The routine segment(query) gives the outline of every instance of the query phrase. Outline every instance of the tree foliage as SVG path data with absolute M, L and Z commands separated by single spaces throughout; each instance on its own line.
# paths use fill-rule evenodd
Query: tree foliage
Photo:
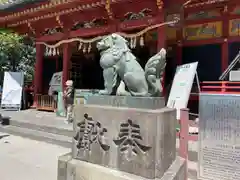
M 5 71 L 23 71 L 25 76 L 25 80 L 30 81 L 33 79 L 34 67 L 36 52 L 34 41 L 32 39 L 21 36 L 13 32 L 12 32 L 5 30 L 0 30 L 0 82 L 2 83 L 3 79 L 3 75 Z

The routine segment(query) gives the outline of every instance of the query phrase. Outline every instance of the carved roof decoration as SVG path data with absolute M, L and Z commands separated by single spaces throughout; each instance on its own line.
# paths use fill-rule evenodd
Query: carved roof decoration
M 240 14 L 240 6 L 236 6 L 230 14 L 236 14 L 234 15 Z
M 9 19 L 0 23 L 2 25 L 6 24 L 7 27 L 14 29 L 22 34 L 29 32 L 38 37 L 42 35 L 49 35 L 57 33 L 61 31 L 65 32 L 70 30 L 73 31 L 69 35 L 69 37 L 77 37 L 76 35 L 83 32 L 83 37 L 88 36 L 94 36 L 91 34 L 98 33 L 111 31 L 117 28 L 112 26 L 112 23 L 108 24 L 108 22 L 114 22 L 114 18 L 125 21 L 120 24 L 126 23 L 130 23 L 132 28 L 136 27 L 135 24 L 139 22 L 145 22 L 150 25 L 153 17 L 159 12 L 158 10 L 157 1 L 144 1 L 143 3 L 139 3 L 143 0 L 138 0 L 134 1 L 130 0 L 88 0 L 87 2 L 83 0 L 80 1 L 76 0 L 72 0 L 70 4 L 65 5 L 61 5 L 69 1 L 67 0 L 61 0 L 60 5 L 59 1 L 50 1 L 60 6 L 55 8 L 47 4 L 39 6 L 37 12 L 32 11 L 35 8 L 30 8 L 22 12 L 15 13 L 9 16 L 14 19 Z M 60 33 L 55 36 L 61 38 L 63 33 Z M 125 8 L 118 8 L 122 5 Z M 93 19 L 96 17 L 100 17 L 101 18 Z M 44 37 L 40 41 L 42 40 L 48 37 Z M 80 31 L 74 31 L 80 29 Z M 28 13 L 27 15 L 23 13 Z M 44 23 L 47 21 L 49 23 Z M 139 20 L 141 21 L 134 21 Z
M 44 35 L 51 35 L 59 32 L 63 32 L 63 29 L 60 27 L 56 27 L 54 28 L 49 28 L 45 29 L 45 31 L 41 34 Z
M 3 11 L 12 11 L 17 9 L 18 8 L 28 4 L 32 4 L 34 3 L 46 1 L 47 0 L 0 0 L 0 10 Z
M 66 9 L 68 10 L 63 10 L 59 12 L 54 12 L 46 14 L 42 16 L 35 17 L 27 20 L 23 20 L 16 23 L 11 24 L 7 27 L 14 27 L 19 25 L 28 23 L 29 22 L 34 22 L 40 20 L 59 16 L 69 14 L 74 12 L 81 11 L 88 9 L 90 9 L 96 7 L 100 7 L 105 5 L 105 2 L 103 1 L 95 4 L 87 5 L 81 5 L 74 8 Z
M 163 0 L 156 0 L 156 4 L 159 10 L 161 10 L 163 6 L 164 2 L 163 4 Z
M 18 12 L 2 17 L 0 17 L 0 22 L 11 20 L 16 18 L 20 18 L 20 17 L 36 13 L 37 12 L 50 8 L 53 8 L 62 4 L 66 4 L 70 2 L 72 2 L 72 0 L 57 0 L 59 1 L 54 1 L 47 4 L 44 4 L 40 6 L 24 10 L 25 11 Z M 77 7 L 70 9 L 66 10 L 62 10 L 66 12 L 63 12 L 61 11 L 62 14 L 66 14 L 69 13 L 73 11 L 77 11 L 89 9 L 103 6 L 104 4 L 105 6 L 105 0 L 99 0 L 101 1 L 90 3 L 91 4 L 86 4 L 80 5 Z
M 103 18 L 96 18 L 91 21 L 80 22 L 76 22 L 72 28 L 70 29 L 73 31 L 83 28 L 89 28 L 100 27 L 107 24 L 107 19 Z
M 167 22 L 172 21 L 176 21 L 176 23 L 170 24 L 169 23 L 168 27 L 181 28 L 182 27 L 181 24 L 182 26 L 182 21 L 183 21 L 182 17 L 180 13 L 175 13 L 173 14 L 168 14 L 166 17 L 165 21 Z
M 221 15 L 220 9 L 215 9 L 217 10 L 203 11 L 198 12 L 194 13 L 191 13 L 187 14 L 187 15 L 185 19 L 188 20 L 196 20 L 203 19 L 207 19 L 214 18 L 222 16 Z
M 196 7 L 212 4 L 219 3 L 228 1 L 230 0 L 189 0 L 191 1 L 187 1 L 185 6 L 183 7 L 187 8 Z
M 124 15 L 124 19 L 121 21 L 136 20 L 141 19 L 147 17 L 152 17 L 151 12 L 152 14 L 152 10 L 147 8 L 146 8 L 142 10 L 141 11 L 136 13 L 132 12 L 129 12 Z

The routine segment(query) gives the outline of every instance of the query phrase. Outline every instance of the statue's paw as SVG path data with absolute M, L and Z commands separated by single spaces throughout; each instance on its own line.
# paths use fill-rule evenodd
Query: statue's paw
M 120 96 L 124 94 L 124 92 L 117 90 L 116 95 Z
M 108 95 L 109 94 L 107 90 L 101 90 L 100 89 L 99 94 L 104 95 Z
M 130 94 L 130 93 L 125 90 L 123 90 L 119 88 L 120 89 L 117 89 L 116 95 L 121 96 L 126 96 Z

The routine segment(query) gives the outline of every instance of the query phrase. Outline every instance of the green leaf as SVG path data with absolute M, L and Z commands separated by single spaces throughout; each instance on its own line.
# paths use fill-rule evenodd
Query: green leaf
M 32 39 L 27 39 L 27 40 L 23 37 L 15 33 L 10 30 L 2 29 L 0 29 L 0 83 L 2 83 L 4 71 L 12 71 L 13 67 L 13 64 L 16 64 L 16 70 L 19 71 L 23 71 L 26 75 L 27 81 L 31 81 L 33 76 L 34 70 L 35 59 L 36 51 L 34 45 L 34 43 Z M 23 43 L 27 41 L 27 44 Z

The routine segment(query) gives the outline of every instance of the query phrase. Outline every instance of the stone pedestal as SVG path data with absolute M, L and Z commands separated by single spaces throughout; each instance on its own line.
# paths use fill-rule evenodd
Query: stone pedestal
M 72 155 L 67 155 L 59 158 L 59 163 L 58 180 L 91 180 L 106 179 L 127 180 L 144 179 L 185 180 L 186 172 L 184 160 L 176 156 L 176 134 L 175 130 L 176 124 L 176 113 L 174 109 L 156 107 L 164 104 L 155 103 L 155 98 L 138 98 L 130 97 L 131 99 L 127 100 L 128 97 L 110 97 L 107 99 L 105 105 L 101 95 L 99 100 L 94 102 L 99 105 L 92 105 L 93 101 L 88 101 L 91 97 L 87 100 L 88 104 L 75 106 L 73 147 L 72 148 Z M 148 104 L 152 104 L 152 110 L 148 109 L 148 106 L 145 106 L 144 101 Z M 107 102 L 110 98 L 122 103 L 113 103 L 113 101 Z M 111 102 L 114 106 L 107 106 Z M 126 104 L 122 104 L 125 100 Z M 128 108 L 130 107 L 138 107 L 136 108 Z
M 62 165 L 58 167 L 58 180 L 100 180 L 98 179 L 107 180 L 149 180 L 149 179 L 129 173 L 109 168 L 94 164 L 83 161 L 81 161 L 74 159 L 69 160 L 69 154 L 68 154 L 61 156 L 58 161 L 59 162 L 57 163 Z M 186 179 L 186 161 L 180 157 L 176 157 L 176 158 L 172 164 L 167 170 L 162 177 L 161 180 L 184 180 Z M 156 180 L 160 180 L 159 178 L 154 179 Z
M 86 99 L 86 104 L 91 105 L 111 106 L 116 107 L 126 107 L 131 108 L 150 109 L 159 109 L 164 107 L 165 105 L 165 101 L 164 97 L 142 97 L 124 96 L 100 96 L 95 95 L 91 96 L 87 96 Z

